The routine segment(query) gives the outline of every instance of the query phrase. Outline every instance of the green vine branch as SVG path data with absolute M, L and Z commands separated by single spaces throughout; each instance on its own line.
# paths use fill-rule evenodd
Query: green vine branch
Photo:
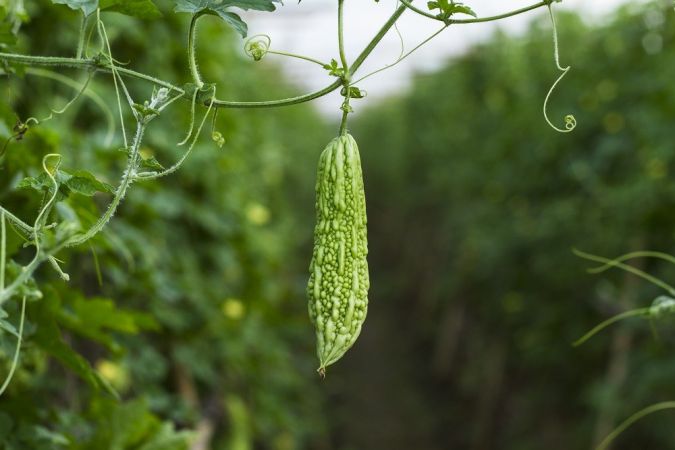
M 99 10 L 89 15 L 83 14 L 74 58 L 0 52 L 0 62 L 28 66 L 27 73 L 53 79 L 77 90 L 76 96 L 60 109 L 52 110 L 52 114 L 62 114 L 82 95 L 87 95 L 105 112 L 108 123 L 108 144 L 114 132 L 115 119 L 111 110 L 100 97 L 88 90 L 90 80 L 98 73 L 111 74 L 115 90 L 119 120 L 127 156 L 119 184 L 112 193 L 112 199 L 99 218 L 87 230 L 80 230 L 79 225 L 66 221 L 56 224 L 47 224 L 58 197 L 60 185 L 57 176 L 62 156 L 48 153 L 43 159 L 42 168 L 51 185 L 46 190 L 46 199 L 40 208 L 32 226 L 0 206 L 0 307 L 10 299 L 21 295 L 21 288 L 31 280 L 36 270 L 46 261 L 64 281 L 68 281 L 68 274 L 64 273 L 56 256 L 62 250 L 88 242 L 106 227 L 135 181 L 156 179 L 173 173 L 179 169 L 193 150 L 207 120 L 219 108 L 275 108 L 305 103 L 324 96 L 341 88 L 344 98 L 340 134 L 347 133 L 348 114 L 352 111 L 349 100 L 362 97 L 366 94 L 353 86 L 352 80 L 366 60 L 407 10 L 444 23 L 443 27 L 405 54 L 403 47 L 400 56 L 394 63 L 361 77 L 358 82 L 397 64 L 438 35 L 450 25 L 495 21 L 527 12 L 560 0 L 545 0 L 527 7 L 491 17 L 468 19 L 441 18 L 413 6 L 411 0 L 400 0 L 393 12 L 350 65 L 345 50 L 344 0 L 338 0 L 338 49 L 340 65 L 331 75 L 338 77 L 322 89 L 289 98 L 259 101 L 234 101 L 216 98 L 215 84 L 205 82 L 199 71 L 196 52 L 197 22 L 208 10 L 194 12 L 190 22 L 187 40 L 187 63 L 193 83 L 179 85 L 123 66 L 114 59 L 105 25 L 101 19 Z M 140 172 L 142 160 L 140 150 L 148 124 L 177 99 L 191 100 L 191 118 L 186 138 L 179 145 L 190 143 L 187 149 L 171 167 L 157 171 Z M 6 245 L 6 224 L 11 225 L 27 243 L 35 248 L 34 256 L 12 280 L 6 280 L 7 249 Z M 245 51 L 257 61 L 267 53 L 296 58 L 326 67 L 319 59 L 271 49 L 269 39 L 255 42 L 254 37 L 245 42 Z M 141 105 L 135 103 L 127 88 L 124 80 L 130 78 L 150 83 L 154 89 L 150 100 Z M 0 387 L 0 395 L 7 386 L 16 366 L 21 348 L 26 299 L 23 295 L 17 346 L 8 378 Z M 72 68 L 87 72 L 88 77 L 85 83 L 80 83 L 47 68 Z M 135 134 L 128 139 L 125 124 L 127 105 L 135 120 Z M 207 107 L 195 133 L 196 104 Z M 92 36 L 97 36 L 99 41 L 98 53 L 90 57 L 89 53 Z M 612 262 L 595 258 L 602 263 L 624 268 L 621 262 Z M 557 36 L 554 30 L 556 64 L 560 67 L 557 46 Z M 25 124 L 32 123 L 39 123 L 37 119 L 28 119 Z
M 563 0 L 546 0 L 521 8 L 497 15 L 480 18 L 468 19 L 443 19 L 431 13 L 418 8 L 411 4 L 411 0 L 399 0 L 402 5 L 414 12 L 428 18 L 444 22 L 448 25 L 457 24 L 469 24 L 482 23 L 496 21 L 519 15 L 551 4 L 553 2 L 560 2 Z

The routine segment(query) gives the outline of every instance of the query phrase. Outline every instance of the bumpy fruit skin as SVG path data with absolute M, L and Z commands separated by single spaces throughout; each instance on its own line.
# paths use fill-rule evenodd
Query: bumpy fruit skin
M 366 206 L 360 157 L 357 144 L 350 135 L 343 135 L 330 142 L 320 156 L 316 187 L 316 222 L 314 238 L 314 248 L 307 291 L 309 300 L 309 315 L 316 329 L 317 341 L 317 354 L 320 361 L 319 373 L 324 374 L 326 367 L 340 359 L 356 340 L 366 317 L 369 285 Z

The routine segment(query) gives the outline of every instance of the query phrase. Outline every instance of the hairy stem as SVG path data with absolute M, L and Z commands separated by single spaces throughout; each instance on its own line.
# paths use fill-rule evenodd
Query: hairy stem
M 4 290 L 5 284 L 5 275 L 6 253 L 6 227 L 4 209 L 0 213 L 0 291 Z
M 202 15 L 198 13 L 193 16 L 190 25 L 188 37 L 188 58 L 190 70 L 193 79 L 198 88 L 202 88 L 204 84 L 201 78 L 198 68 L 196 60 L 196 39 L 197 21 Z
M 140 147 L 147 123 L 139 120 L 137 123 L 136 133 L 130 147 L 128 157 L 127 166 L 122 176 L 121 182 L 116 191 L 113 198 L 106 211 L 85 233 L 75 236 L 66 242 L 67 247 L 77 246 L 89 240 L 102 230 L 116 212 L 117 208 L 126 194 L 129 187 L 133 182 L 138 161 L 138 156 Z
M 76 54 L 76 59 L 80 59 L 82 58 L 85 42 L 85 38 L 88 19 L 88 16 L 83 13 L 79 32 L 77 49 Z

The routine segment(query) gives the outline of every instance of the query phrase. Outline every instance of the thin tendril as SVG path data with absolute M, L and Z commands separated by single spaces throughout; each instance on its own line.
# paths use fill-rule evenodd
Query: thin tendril
M 624 312 L 620 314 L 614 316 L 602 322 L 587 333 L 577 340 L 572 344 L 575 347 L 579 346 L 583 344 L 591 338 L 606 328 L 615 323 L 624 319 L 639 316 L 649 316 L 650 312 L 650 308 L 641 308 Z
M 622 269 L 642 278 L 667 291 L 671 296 L 675 296 L 675 288 L 653 276 L 639 269 L 623 263 L 598 256 L 582 252 L 574 248 L 573 253 L 578 256 L 588 260 L 599 262 Z
M 107 56 L 109 60 L 110 68 L 113 75 L 113 78 L 117 101 L 121 126 L 125 148 L 128 148 L 128 142 L 127 135 L 124 123 L 123 111 L 117 78 L 117 70 L 112 56 L 111 49 L 107 34 L 103 23 L 100 18 L 100 10 L 97 10 L 97 27 L 101 41 L 101 53 L 105 55 L 104 50 L 106 46 L 108 52 Z
M 568 133 L 575 129 L 577 125 L 576 119 L 573 115 L 569 114 L 564 117 L 565 127 L 564 129 L 558 127 L 551 122 L 548 115 L 548 102 L 553 92 L 557 86 L 567 74 L 571 70 L 571 66 L 562 67 L 560 62 L 558 36 L 555 18 L 550 2 L 547 6 L 552 25 L 553 32 L 554 52 L 554 58 L 557 69 L 562 72 L 550 88 L 545 98 L 543 106 L 543 114 L 546 121 L 555 131 L 562 133 Z
M 637 251 L 635 252 L 627 253 L 612 260 L 612 262 L 595 268 L 588 269 L 588 273 L 600 273 L 614 267 L 615 263 L 623 262 L 631 259 L 643 257 L 651 257 L 661 259 L 669 262 L 675 264 L 675 257 L 672 256 L 665 253 L 653 251 Z
M 95 91 L 89 89 L 82 91 L 84 95 L 90 98 L 102 111 L 106 117 L 107 125 L 106 138 L 105 136 L 104 142 L 106 146 L 110 145 L 114 137 L 115 127 L 114 115 L 113 113 L 105 102 Z M 58 81 L 75 89 L 80 89 L 78 83 L 67 77 L 55 72 L 46 69 L 29 67 L 26 69 L 26 73 Z
M 87 88 L 90 82 L 93 77 L 93 72 L 90 72 L 89 76 L 76 95 L 61 108 L 59 109 L 50 109 L 51 113 L 46 117 L 42 119 L 30 118 L 26 121 L 26 125 L 31 121 L 37 125 L 48 121 L 54 118 L 55 115 L 60 115 L 66 112 L 72 104 L 76 101 L 83 95 Z
M 87 89 L 93 77 L 93 71 L 88 75 L 87 79 L 78 92 L 75 97 L 74 97 L 65 105 L 61 108 L 56 110 L 52 109 L 52 113 L 59 115 L 64 113 L 70 106 L 82 96 Z
M 444 26 L 432 34 L 417 45 L 394 62 L 363 76 L 352 83 L 352 84 L 356 84 L 372 76 L 382 72 L 397 65 L 402 61 L 407 58 L 423 46 L 429 42 L 436 37 L 446 29 L 450 25 L 444 25 Z
M 47 168 L 46 163 L 49 158 L 58 158 L 53 168 L 54 173 L 57 172 L 61 162 L 61 155 L 57 154 L 48 154 L 43 157 L 42 166 L 45 173 L 52 183 L 54 191 L 49 200 L 48 200 L 40 211 L 35 221 L 33 229 L 33 235 L 37 253 L 39 253 L 39 245 L 38 232 L 42 227 L 46 218 L 47 213 L 55 201 L 58 194 L 59 185 L 51 171 Z
M 402 59 L 405 52 L 405 45 L 404 40 L 399 28 L 398 27 L 397 23 L 394 24 L 394 29 L 399 39 L 401 46 L 401 50 L 399 55 L 398 60 Z M 400 0 L 397 0 L 395 4 L 395 10 L 397 9 L 400 3 Z
M 263 34 L 260 34 L 249 37 L 244 44 L 244 53 L 255 61 L 260 61 L 268 54 L 274 54 L 276 55 L 290 57 L 307 61 L 322 66 L 322 67 L 326 65 L 325 63 L 314 58 L 309 57 L 288 52 L 272 50 L 270 49 L 271 45 L 271 38 L 267 35 Z
M 21 346 L 23 338 L 23 333 L 25 317 L 26 297 L 24 296 L 22 300 L 21 314 L 20 317 L 19 331 L 17 337 L 17 343 L 9 373 L 8 374 L 3 384 L 0 388 L 0 396 L 4 393 L 10 382 L 18 365 L 18 361 L 20 354 Z
M 89 244 L 92 253 L 95 271 L 97 278 L 97 280 L 99 287 L 103 287 L 102 274 L 98 257 L 95 248 L 91 242 Z
M 215 98 L 216 93 L 214 88 L 213 94 L 207 110 L 201 121 L 196 133 L 195 133 L 188 149 L 173 166 L 160 172 L 145 172 L 137 174 L 134 178 L 141 180 L 150 180 L 166 176 L 173 173 L 181 167 L 188 157 L 193 149 L 200 135 L 204 125 L 213 107 L 213 101 Z
M 652 405 L 632 415 L 615 429 L 599 444 L 596 450 L 606 450 L 609 446 L 619 435 L 636 422 L 646 416 L 659 411 L 671 409 L 675 409 L 675 401 L 666 401 L 668 402 L 663 402 Z

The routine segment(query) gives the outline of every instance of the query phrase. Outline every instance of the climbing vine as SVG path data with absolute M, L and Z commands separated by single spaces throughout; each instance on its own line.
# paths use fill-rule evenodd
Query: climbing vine
M 156 18 L 161 14 L 152 0 L 52 0 L 79 12 L 80 20 L 72 57 L 0 52 L 3 75 L 10 77 L 21 72 L 54 79 L 75 88 L 76 94 L 63 105 L 50 107 L 50 115 L 41 118 L 31 117 L 17 120 L 13 135 L 2 144 L 0 160 L 11 146 L 45 122 L 64 113 L 82 98 L 88 97 L 104 111 L 106 119 L 106 142 L 110 143 L 118 127 L 126 159 L 115 187 L 104 182 L 83 169 L 65 169 L 70 164 L 60 154 L 50 153 L 42 158 L 39 175 L 21 179 L 17 186 L 31 190 L 43 199 L 33 219 L 25 219 L 0 204 L 0 319 L 6 318 L 5 306 L 11 301 L 20 302 L 18 329 L 2 319 L 0 326 L 17 342 L 9 372 L 0 385 L 0 395 L 6 390 L 20 361 L 27 300 L 42 298 L 42 293 L 34 276 L 39 267 L 50 266 L 62 280 L 68 281 L 71 276 L 63 270 L 59 255 L 64 249 L 86 245 L 107 227 L 134 185 L 170 175 L 178 171 L 190 156 L 207 123 L 211 118 L 211 139 L 220 147 L 228 145 L 222 133 L 215 128 L 216 115 L 220 109 L 253 109 L 278 108 L 309 102 L 339 89 L 343 100 L 335 107 L 342 112 L 339 135 L 346 136 L 355 101 L 368 95 L 358 84 L 395 66 L 445 31 L 460 26 L 491 22 L 545 8 L 549 14 L 552 29 L 554 64 L 561 74 L 552 84 L 548 93 L 543 94 L 543 118 L 553 130 L 563 133 L 571 132 L 577 125 L 574 115 L 565 115 L 563 127 L 555 125 L 547 113 L 552 93 L 571 68 L 562 65 L 553 6 L 562 0 L 544 0 L 525 7 L 493 16 L 480 17 L 479 4 L 468 5 L 450 0 L 429 1 L 421 7 L 410 0 L 398 0 L 394 11 L 354 60 L 349 61 L 345 53 L 344 8 L 357 6 L 344 0 L 338 0 L 336 14 L 338 45 L 334 55 L 319 57 L 294 54 L 274 47 L 268 35 L 248 37 L 248 27 L 236 9 L 272 12 L 281 4 L 280 0 L 173 0 L 174 12 L 185 14 L 188 25 L 185 66 L 192 80 L 182 85 L 134 69 L 134 61 L 122 62 L 115 58 L 106 24 L 106 13 L 113 12 L 144 18 Z M 205 16 L 217 17 L 242 37 L 244 53 L 257 63 L 269 55 L 299 59 L 323 68 L 330 82 L 322 89 L 293 97 L 260 101 L 229 100 L 218 96 L 218 84 L 225 80 L 206 79 L 200 69 L 197 45 L 200 23 Z M 405 13 L 421 15 L 439 27 L 409 51 L 403 51 L 393 63 L 369 73 L 359 72 L 364 63 Z M 175 145 L 183 150 L 175 161 L 168 163 L 143 154 L 143 140 L 152 130 L 152 123 L 170 108 L 188 108 L 190 118 L 184 138 Z M 98 192 L 108 193 L 113 197 L 98 217 L 85 226 L 77 217 L 58 211 L 59 202 L 73 193 L 91 196 Z M 5 22 L 9 25 L 1 43 L 10 48 L 21 29 L 24 14 L 22 1 L 15 0 L 5 12 Z M 25 265 L 12 259 L 7 250 L 7 227 L 16 231 L 32 251 L 32 257 Z M 89 89 L 92 79 L 102 76 L 111 81 L 117 96 L 113 111 Z M 673 311 L 673 298 L 659 298 L 653 307 L 629 312 L 613 321 L 630 316 L 660 317 Z M 337 355 L 321 356 L 321 370 L 341 356 L 357 337 L 350 334 L 349 345 L 342 345 Z M 145 99 L 133 95 L 127 84 L 132 79 L 147 83 Z M 86 75 L 84 83 L 59 71 L 74 68 Z M 604 261 L 610 267 L 623 267 L 622 260 Z M 329 300 L 316 295 L 315 305 L 328 304 Z M 607 322 L 580 340 L 585 340 L 611 322 Z M 367 298 L 361 289 L 358 300 L 364 305 Z M 359 253 L 360 263 L 366 267 L 365 254 Z M 365 227 L 365 210 L 358 209 L 363 221 Z M 331 296 L 326 290 L 320 295 Z

